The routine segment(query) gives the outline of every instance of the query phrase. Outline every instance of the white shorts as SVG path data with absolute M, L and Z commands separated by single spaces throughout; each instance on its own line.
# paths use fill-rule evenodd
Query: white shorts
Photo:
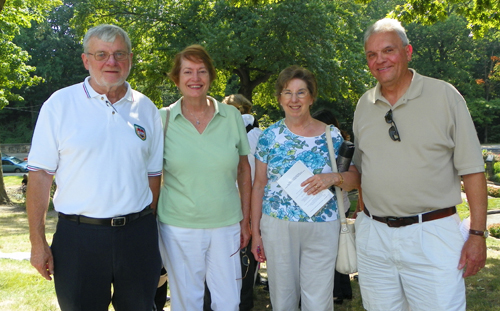
M 465 310 L 465 285 L 462 275 L 464 271 L 457 269 L 464 240 L 459 228 L 460 219 L 457 214 L 436 220 L 396 228 L 392 228 L 367 216 L 363 213 L 358 213 L 356 224 L 356 242 L 358 261 L 359 280 L 364 308 L 371 311 L 400 311 L 405 310 L 420 311 L 444 311 Z
M 202 229 L 182 228 L 169 225 L 159 222 L 159 230 L 166 252 L 165 264 L 168 272 L 171 301 L 171 310 L 179 311 L 203 310 L 205 286 L 205 279 L 210 290 L 212 302 L 211 306 L 213 310 L 239 311 L 241 284 L 241 264 L 238 250 L 240 245 L 240 223 L 225 227 L 209 229 Z

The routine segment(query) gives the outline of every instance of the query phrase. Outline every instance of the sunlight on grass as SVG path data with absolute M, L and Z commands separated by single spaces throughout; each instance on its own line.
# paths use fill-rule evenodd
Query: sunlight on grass
M 53 282 L 45 281 L 38 273 L 27 260 L 19 261 L 4 259 L 0 259 L 0 309 L 7 311 L 29 311 L 44 311 L 59 310 L 55 295 Z
M 21 261 L 6 259 L 0 259 L 0 311 L 59 311 L 53 283 L 42 278 L 26 259 Z M 488 257 L 485 268 L 477 275 L 466 279 L 467 311 L 489 311 L 498 310 L 500 303 L 500 277 L 500 240 L 491 237 L 487 239 Z M 0 252 L 8 253 L 17 252 L 29 252 L 30 248 L 26 213 L 22 211 L 0 213 Z M 342 305 L 335 305 L 335 311 L 363 311 L 358 281 L 352 279 L 353 301 L 345 300 Z M 255 304 L 254 311 L 265 311 L 272 310 L 269 297 L 269 292 L 265 291 L 262 286 L 256 286 L 254 290 Z M 50 243 L 57 221 L 57 216 L 55 212 L 50 212 L 47 218 L 47 237 Z M 462 219 L 469 215 L 468 204 L 464 202 L 456 207 Z M 489 199 L 489 209 L 500 209 L 500 198 Z M 266 266 L 262 265 L 262 275 L 267 276 Z M 167 303 L 165 310 L 170 310 Z M 114 310 L 110 305 L 109 311 Z
M 31 248 L 29 239 L 28 224 L 26 213 L 22 212 L 18 212 L 16 213 L 0 213 L 0 252 L 6 253 L 19 252 L 30 252 Z M 48 215 L 46 223 L 47 240 L 51 243 L 57 220 L 57 217 Z
M 19 187 L 21 186 L 22 176 L 4 176 L 4 183 L 6 187 Z

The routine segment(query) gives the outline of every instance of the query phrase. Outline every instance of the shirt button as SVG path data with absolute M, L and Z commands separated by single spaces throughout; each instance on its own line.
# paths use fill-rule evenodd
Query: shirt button
M 115 111 L 113 111 L 112 114 L 115 114 Z
M 104 100 L 104 97 L 101 97 L 101 100 Z

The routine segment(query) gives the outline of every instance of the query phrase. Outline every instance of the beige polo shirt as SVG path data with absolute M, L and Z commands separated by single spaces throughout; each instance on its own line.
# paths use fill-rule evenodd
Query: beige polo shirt
M 390 103 L 380 94 L 380 85 L 366 92 L 359 100 L 355 113 L 353 127 L 356 149 L 354 161 L 358 169 L 362 174 L 362 186 L 364 202 L 370 212 L 378 216 L 409 216 L 424 212 L 456 205 L 461 203 L 460 176 L 484 171 L 484 164 L 476 131 L 464 99 L 452 85 L 443 81 L 423 76 L 413 71 L 413 78 L 409 88 L 393 107 L 393 119 L 397 126 L 402 141 L 393 141 L 387 133 L 391 125 L 386 122 L 384 117 L 391 108 Z

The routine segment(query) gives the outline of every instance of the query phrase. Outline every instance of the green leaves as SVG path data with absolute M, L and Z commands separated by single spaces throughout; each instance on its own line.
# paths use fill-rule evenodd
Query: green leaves
M 28 53 L 20 48 L 12 42 L 13 38 L 20 33 L 20 28 L 29 28 L 31 25 L 31 21 L 42 21 L 48 9 L 59 4 L 59 1 L 29 0 L 6 1 L 0 13 L 0 109 L 6 106 L 11 100 L 22 100 L 22 97 L 12 92 L 13 89 L 36 84 L 42 80 L 38 77 L 31 77 L 30 74 L 35 68 L 26 64 L 29 59 Z
M 398 6 L 391 16 L 407 23 L 414 22 L 420 23 L 424 25 L 429 25 L 447 19 L 451 14 L 455 13 L 466 18 L 468 22 L 468 26 L 472 31 L 475 38 L 483 37 L 489 29 L 500 28 L 500 1 L 496 0 L 481 0 L 475 1 L 453 0 L 409 0 L 403 5 Z

